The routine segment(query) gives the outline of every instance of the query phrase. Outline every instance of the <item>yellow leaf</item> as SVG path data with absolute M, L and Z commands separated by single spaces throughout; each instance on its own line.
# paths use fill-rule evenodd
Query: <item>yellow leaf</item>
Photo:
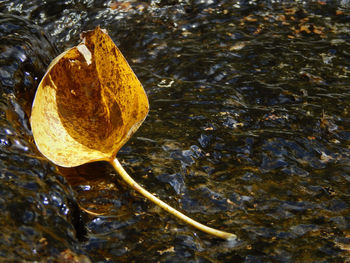
M 73 167 L 89 162 L 105 160 L 109 161 L 113 159 L 118 151 L 138 128 L 146 117 L 149 109 L 148 99 L 141 84 L 123 56 L 106 32 L 98 27 L 93 31 L 82 33 L 82 42 L 77 46 L 70 49 L 59 56 L 53 61 L 39 85 L 32 108 L 31 125 L 36 144 L 41 153 L 57 165 L 65 167 Z
M 34 140 L 40 152 L 55 164 L 64 167 L 73 167 L 95 161 L 108 161 L 128 184 L 145 197 L 173 215 L 200 230 L 224 239 L 235 239 L 236 235 L 208 227 L 193 220 L 165 203 L 146 190 L 130 177 L 115 157 L 119 150 L 139 127 L 144 120 L 148 113 L 149 107 L 147 96 L 141 84 L 123 56 L 119 50 L 105 31 L 98 27 L 94 30 L 83 33 L 81 43 L 58 56 L 51 64 L 38 87 L 32 107 L 31 124 Z M 91 215 L 96 216 L 100 215 L 82 208 Z

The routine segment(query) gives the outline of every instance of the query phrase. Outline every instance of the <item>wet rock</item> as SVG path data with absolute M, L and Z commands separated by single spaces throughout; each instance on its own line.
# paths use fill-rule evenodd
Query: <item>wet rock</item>
M 347 1 L 237 1 L 224 0 L 171 1 L 127 2 L 115 1 L 118 8 L 111 8 L 111 2 L 98 0 L 40 1 L 3 0 L 0 5 L 1 12 L 16 14 L 33 21 L 55 38 L 54 43 L 62 50 L 77 44 L 80 32 L 98 26 L 107 28 L 142 82 L 150 98 L 151 111 L 137 135 L 154 141 L 132 139 L 119 155 L 133 176 L 147 188 L 178 208 L 182 208 L 204 223 L 237 233 L 247 245 L 227 251 L 222 243 L 179 223 L 135 194 L 121 195 L 118 186 L 113 190 L 104 188 L 104 201 L 100 199 L 98 189 L 86 191 L 84 196 L 97 206 L 110 200 L 120 201 L 109 217 L 102 220 L 92 219 L 88 226 L 90 235 L 83 248 L 96 261 L 144 261 L 145 257 L 155 262 L 345 262 L 348 258 L 349 208 L 350 155 L 349 144 L 349 13 Z M 8 198 L 0 200 L 0 208 L 16 227 L 9 226 L 8 220 L 4 224 L 14 233 L 18 231 L 29 240 L 35 224 L 43 224 L 35 209 L 51 212 L 46 217 L 54 227 L 64 224 L 58 219 L 53 223 L 52 214 L 71 223 L 64 213 L 72 211 L 62 192 L 52 187 L 57 184 L 63 190 L 66 186 L 43 160 L 34 158 L 36 151 L 30 139 L 30 129 L 27 121 L 26 98 L 19 99 L 28 92 L 12 95 L 12 91 L 39 80 L 21 73 L 33 69 L 30 63 L 28 68 L 16 71 L 22 60 L 5 63 L 0 58 L 2 82 L 6 94 L 0 98 L 0 143 L 3 172 L 1 193 Z M 59 244 L 49 241 L 66 234 L 55 231 L 56 237 L 44 239 L 34 247 L 38 252 L 46 243 L 56 251 Z M 55 255 L 74 258 L 69 251 L 76 251 L 69 240 Z M 22 59 L 29 49 L 2 49 L 0 53 L 7 57 L 13 51 Z M 32 192 L 41 193 L 41 207 Z M 18 249 L 29 255 L 31 250 L 23 245 Z M 1 256 L 6 255 L 8 246 L 2 245 Z M 52 53 L 43 47 L 49 61 Z M 179 196 L 176 191 L 181 184 L 184 188 Z M 159 183 L 161 175 L 166 175 L 165 183 Z M 7 201 L 14 199 L 14 205 L 7 207 Z M 23 201 L 14 198 L 23 193 Z M 11 238 L 2 240 L 11 245 Z M 23 40 L 18 46 L 26 45 L 27 41 Z M 76 244 L 70 233 L 68 238 Z M 123 191 L 132 193 L 126 186 Z M 50 185 L 47 178 L 54 178 Z M 198 241 L 202 246 L 192 245 Z

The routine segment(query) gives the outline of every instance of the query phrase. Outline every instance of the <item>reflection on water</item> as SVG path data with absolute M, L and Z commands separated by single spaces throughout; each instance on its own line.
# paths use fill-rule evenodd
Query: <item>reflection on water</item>
M 106 215 L 94 218 L 84 217 L 86 233 L 84 241 L 72 238 L 65 246 L 78 254 L 84 253 L 94 262 L 125 262 L 145 260 L 167 262 L 345 262 L 349 256 L 350 232 L 350 173 L 349 164 L 350 156 L 349 82 L 350 65 L 348 21 L 350 14 L 348 1 L 276 3 L 266 1 L 166 1 L 132 2 L 88 1 L 76 3 L 72 1 L 45 3 L 40 2 L 4 1 L 0 6 L 0 11 L 28 18 L 45 30 L 59 50 L 76 45 L 80 32 L 100 25 L 106 29 L 125 55 L 146 89 L 152 110 L 140 129 L 118 155 L 130 173 L 149 190 L 194 218 L 211 226 L 236 233 L 241 240 L 235 245 L 211 238 L 175 220 L 126 187 L 106 164 L 97 164 L 101 169 L 82 167 L 75 171 L 76 177 L 68 179 L 76 193 L 75 198 L 85 207 Z M 2 115 L 3 139 L 8 138 L 6 121 L 19 128 L 13 131 L 18 143 L 12 143 L 3 154 L 10 160 L 4 166 L 7 170 L 15 156 L 27 163 L 32 162 L 22 145 L 35 149 L 29 135 L 20 137 L 19 133 L 26 130 L 26 116 L 17 113 L 27 102 L 26 90 L 19 90 L 14 101 L 19 109 L 10 115 Z M 25 71 L 21 69 L 15 73 L 1 63 L 2 87 L 14 87 L 6 84 Z M 63 247 L 51 252 L 53 257 L 62 256 Z M 38 167 L 38 173 L 46 174 L 47 170 Z M 30 191 L 35 191 L 35 186 L 28 182 Z M 22 228 L 28 225 L 28 221 L 20 221 Z M 23 251 L 30 251 L 26 248 L 28 240 L 23 243 Z M 12 59 L 8 67 L 18 65 Z M 5 49 L 1 49 L 2 58 L 7 54 Z M 5 112 L 9 103 L 4 97 Z M 39 216 L 41 211 L 28 210 Z M 27 258 L 35 259 L 31 251 Z M 7 206 L 16 208 L 17 202 Z M 26 32 L 28 39 L 35 37 Z

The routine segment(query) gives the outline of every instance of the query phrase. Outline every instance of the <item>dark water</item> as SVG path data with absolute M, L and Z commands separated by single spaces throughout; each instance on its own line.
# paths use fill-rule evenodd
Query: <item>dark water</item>
M 0 6 L 0 67 L 1 77 L 0 160 L 1 170 L 0 198 L 1 220 L 0 258 L 14 261 L 109 262 L 350 262 L 350 37 L 350 3 L 346 1 L 282 1 L 185 1 L 126 2 L 111 6 L 111 1 L 1 1 Z M 232 244 L 213 238 L 177 221 L 129 189 L 106 163 L 97 163 L 71 170 L 58 170 L 38 153 L 32 139 L 28 119 L 35 89 L 51 59 L 57 54 L 79 42 L 79 33 L 98 25 L 108 29 L 110 35 L 120 48 L 143 84 L 150 100 L 151 110 L 144 124 L 117 156 L 135 179 L 164 200 L 201 222 L 237 234 L 240 242 Z M 85 214 L 78 209 L 78 204 L 105 216 L 93 217 Z

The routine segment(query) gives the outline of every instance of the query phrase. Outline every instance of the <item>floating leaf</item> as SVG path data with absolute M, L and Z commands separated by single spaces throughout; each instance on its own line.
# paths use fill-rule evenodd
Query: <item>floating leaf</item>
M 109 161 L 113 159 L 118 151 L 138 128 L 146 117 L 149 108 L 148 99 L 141 84 L 123 56 L 111 39 L 103 30 L 98 28 L 93 31 L 82 33 L 82 43 L 70 49 L 59 56 L 51 63 L 37 90 L 32 109 L 31 122 L 33 134 L 36 143 L 41 153 L 57 165 L 65 167 L 74 167 L 88 162 L 105 160 Z
M 55 164 L 65 167 L 72 167 L 95 161 L 108 161 L 131 187 L 153 202 L 180 219 L 203 231 L 224 239 L 236 239 L 235 235 L 208 227 L 195 221 L 176 210 L 154 196 L 134 181 L 127 173 L 115 157 L 119 150 L 139 127 L 147 115 L 149 108 L 148 100 L 143 87 L 119 50 L 105 31 L 98 27 L 94 30 L 83 33 L 81 43 L 58 56 L 51 64 L 39 85 L 32 107 L 31 125 L 35 142 L 40 152 Z

